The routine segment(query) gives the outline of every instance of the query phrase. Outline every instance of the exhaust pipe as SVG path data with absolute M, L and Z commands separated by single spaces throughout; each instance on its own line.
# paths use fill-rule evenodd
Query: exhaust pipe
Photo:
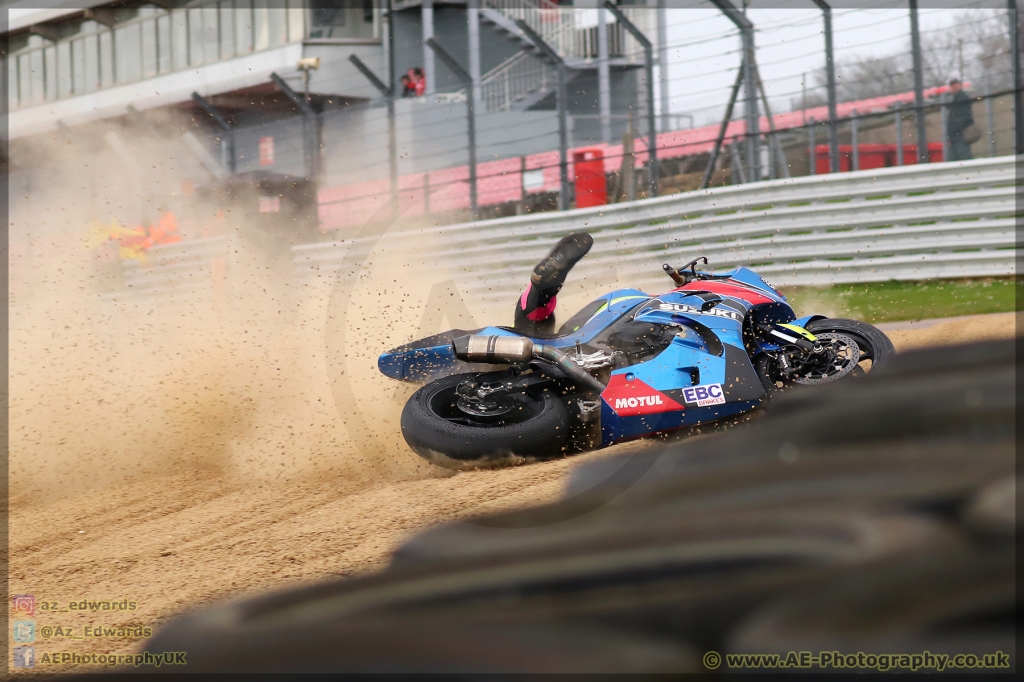
M 583 370 L 564 353 L 553 346 L 542 344 L 534 344 L 529 338 L 491 335 L 471 335 L 454 339 L 452 343 L 454 354 L 460 360 L 493 364 L 523 364 L 535 359 L 541 359 L 557 366 L 581 386 L 600 393 L 606 388 L 599 380 Z
M 600 393 L 607 387 L 597 379 L 582 369 L 565 354 L 560 350 L 550 345 L 534 345 L 534 356 L 554 364 L 563 370 L 579 384 Z
M 534 344 L 529 338 L 491 335 L 472 335 L 457 338 L 453 340 L 453 347 L 456 357 L 461 360 L 494 364 L 518 364 L 529 362 L 534 356 Z

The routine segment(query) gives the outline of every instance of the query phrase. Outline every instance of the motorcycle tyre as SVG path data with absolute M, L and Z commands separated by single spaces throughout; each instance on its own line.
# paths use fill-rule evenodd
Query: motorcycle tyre
M 453 423 L 435 413 L 431 407 L 432 398 L 442 391 L 449 390 L 466 379 L 468 375 L 455 375 L 434 381 L 418 389 L 405 405 L 401 418 L 402 434 L 411 449 L 432 464 L 450 469 L 463 470 L 515 465 L 555 458 L 564 454 L 569 437 L 569 416 L 566 408 L 558 398 L 547 390 L 530 396 L 543 402 L 539 412 L 522 422 L 508 425 L 485 427 Z
M 866 346 L 870 348 L 871 372 L 875 372 L 889 363 L 896 353 L 893 343 L 884 332 L 869 324 L 855 320 L 836 318 L 826 318 L 812 321 L 806 326 L 807 330 L 813 333 L 838 332 L 852 336 L 857 342 L 863 354 Z M 770 378 L 770 358 L 763 354 L 754 361 L 756 371 L 766 392 L 765 399 L 769 401 L 791 386 L 779 388 Z M 852 376 L 863 375 L 864 371 L 858 368 Z

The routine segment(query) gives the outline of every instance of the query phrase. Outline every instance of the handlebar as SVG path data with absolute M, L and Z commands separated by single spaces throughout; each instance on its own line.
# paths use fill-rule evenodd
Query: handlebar
M 699 257 L 687 263 L 679 272 L 667 263 L 662 265 L 663 269 L 670 277 L 677 286 L 684 286 L 693 281 L 698 280 L 713 279 L 714 275 L 696 272 L 696 264 L 702 260 L 704 264 L 708 264 L 708 259 L 705 257 Z M 689 272 L 686 271 L 689 267 Z
M 686 279 L 668 263 L 664 263 L 662 266 L 667 275 L 670 277 L 677 286 L 683 286 L 688 283 Z

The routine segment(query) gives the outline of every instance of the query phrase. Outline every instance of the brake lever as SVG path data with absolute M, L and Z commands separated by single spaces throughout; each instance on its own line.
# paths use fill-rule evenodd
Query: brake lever
M 687 268 L 690 268 L 692 275 L 693 276 L 687 275 L 688 280 L 691 281 L 705 279 L 698 274 L 696 270 L 696 264 L 701 261 L 703 261 L 705 265 L 709 263 L 707 257 L 698 257 L 685 265 L 683 268 L 684 273 Z

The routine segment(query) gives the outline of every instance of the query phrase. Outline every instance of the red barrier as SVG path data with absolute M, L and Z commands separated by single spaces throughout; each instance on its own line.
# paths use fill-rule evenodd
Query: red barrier
M 573 152 L 576 207 L 580 208 L 607 204 L 607 187 L 604 167 L 603 152 L 599 149 L 586 149 Z
M 897 165 L 897 146 L 893 144 L 859 144 L 859 170 L 890 167 Z M 816 160 L 815 173 L 820 174 L 830 173 L 829 145 L 819 144 L 816 148 Z M 840 159 L 840 172 L 846 172 L 852 170 L 852 145 L 839 145 Z M 930 162 L 934 163 L 943 161 L 943 144 L 939 142 L 929 142 L 927 146 Z M 917 144 L 904 144 L 903 165 L 917 164 Z

